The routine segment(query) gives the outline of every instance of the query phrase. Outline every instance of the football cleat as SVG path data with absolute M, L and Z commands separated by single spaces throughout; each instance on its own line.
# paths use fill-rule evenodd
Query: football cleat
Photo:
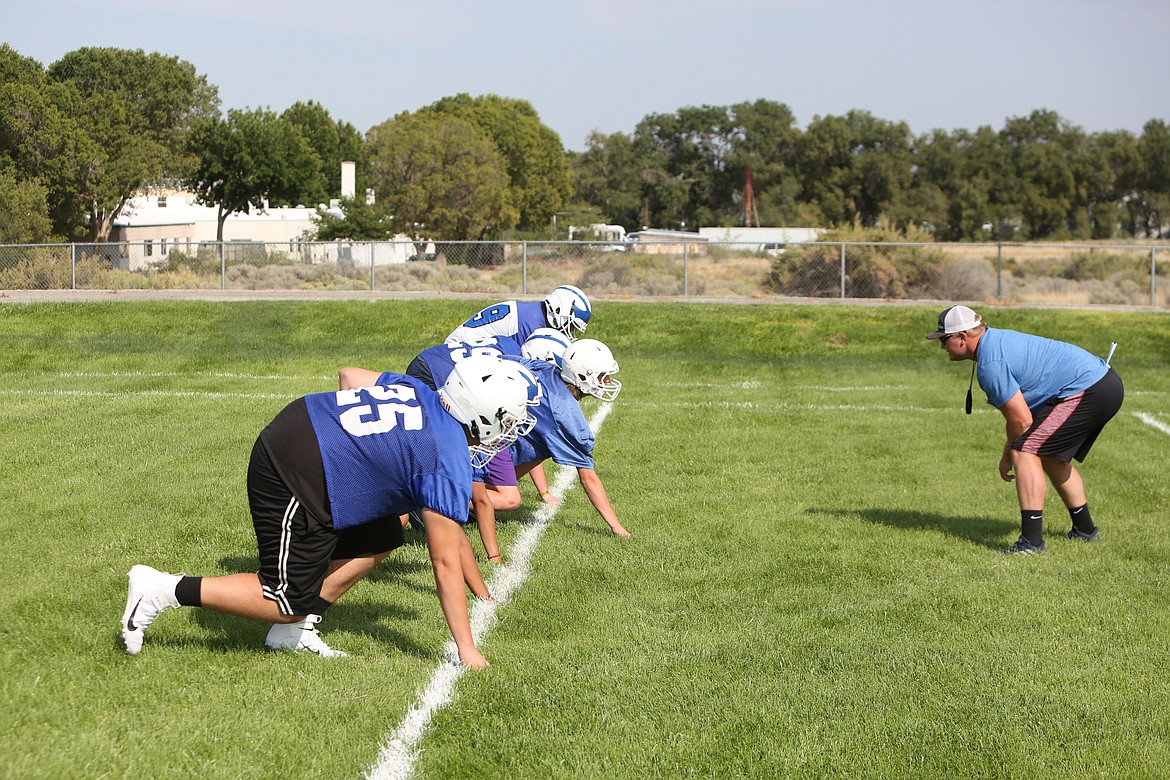
M 346 653 L 330 648 L 321 637 L 315 626 L 322 620 L 321 615 L 308 615 L 304 620 L 289 624 L 273 624 L 265 640 L 266 646 L 272 649 L 295 652 L 310 652 L 324 658 L 346 657 Z
M 145 630 L 165 609 L 179 607 L 175 594 L 175 587 L 182 576 L 159 571 L 151 567 L 143 565 L 134 565 L 128 573 L 129 580 L 127 602 L 122 619 L 121 630 L 126 652 L 133 655 L 141 651 Z

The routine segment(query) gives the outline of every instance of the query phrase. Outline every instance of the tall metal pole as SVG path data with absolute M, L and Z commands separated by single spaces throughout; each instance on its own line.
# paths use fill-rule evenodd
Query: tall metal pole
M 1156 247 L 1151 246 L 1150 259 L 1150 307 L 1156 307 L 1156 290 L 1155 286 L 1156 274 Z
M 997 299 L 1002 299 L 1003 295 L 1002 276 L 1003 259 L 1002 256 L 1002 243 L 997 242 Z
M 846 246 L 843 241 L 840 246 L 840 296 L 843 300 L 846 295 Z

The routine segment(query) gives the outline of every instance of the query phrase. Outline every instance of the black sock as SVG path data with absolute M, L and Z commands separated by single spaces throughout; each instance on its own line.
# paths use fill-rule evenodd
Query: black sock
M 188 606 L 201 607 L 201 577 L 183 576 L 179 581 L 176 586 L 175 592 L 176 598 L 181 606 Z
M 1022 535 L 1033 545 L 1038 546 L 1043 543 L 1043 510 L 1021 510 L 1021 523 Z
M 1087 503 L 1077 508 L 1068 508 L 1070 517 L 1075 528 L 1079 531 L 1085 534 L 1091 534 L 1095 528 Z

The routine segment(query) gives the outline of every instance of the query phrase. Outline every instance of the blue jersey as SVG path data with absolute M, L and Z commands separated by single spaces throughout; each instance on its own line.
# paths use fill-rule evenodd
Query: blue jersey
M 550 458 L 559 465 L 581 468 L 593 468 L 594 435 L 578 402 L 560 375 L 560 369 L 550 363 L 511 357 L 532 370 L 542 388 L 541 403 L 532 410 L 537 422 L 528 434 L 518 439 L 511 449 L 513 463 L 523 465 Z
M 1050 399 L 1065 398 L 1088 389 L 1107 373 L 1108 367 L 1104 360 L 1075 345 L 1015 331 L 989 328 L 980 337 L 976 353 L 978 383 L 987 395 L 989 404 L 999 409 L 1019 391 L 1030 409 L 1034 409 Z
M 414 378 L 384 373 L 375 387 L 308 395 L 304 399 L 320 449 L 334 530 L 426 507 L 461 523 L 467 522 L 471 488 L 471 468 L 464 427 L 441 406 L 438 395 Z
M 520 343 L 508 336 L 496 335 L 486 335 L 478 338 L 460 341 L 452 341 L 426 349 L 418 357 L 425 361 L 429 369 L 436 388 L 441 387 L 446 381 L 457 362 L 472 356 L 485 356 L 502 357 L 506 355 L 521 355 Z
M 542 302 L 528 302 L 506 301 L 485 308 L 458 327 L 448 336 L 447 341 L 465 341 L 484 336 L 508 336 L 520 344 L 524 343 L 535 329 L 549 326 L 545 316 Z

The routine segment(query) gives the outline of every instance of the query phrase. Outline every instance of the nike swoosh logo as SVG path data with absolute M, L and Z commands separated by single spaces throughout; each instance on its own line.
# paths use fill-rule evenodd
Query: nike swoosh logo
M 136 612 L 137 608 L 141 602 L 142 598 L 141 598 L 136 602 L 134 608 L 130 611 L 130 616 L 127 621 L 127 629 L 130 631 L 135 631 L 139 628 L 134 624 L 133 617 Z

